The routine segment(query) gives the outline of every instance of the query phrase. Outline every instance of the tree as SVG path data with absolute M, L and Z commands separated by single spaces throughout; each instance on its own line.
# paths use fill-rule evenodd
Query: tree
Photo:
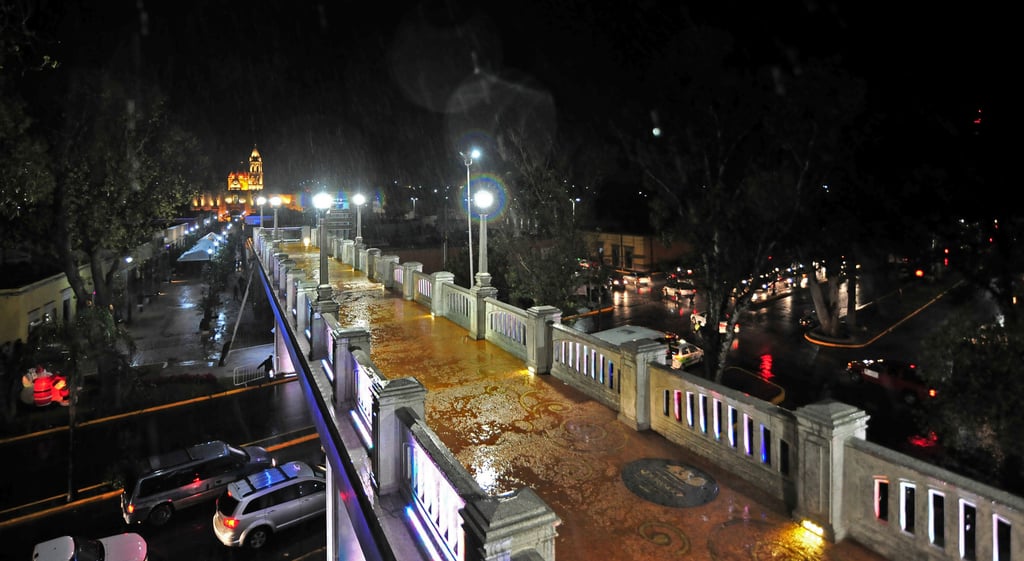
M 658 134 L 635 143 L 633 154 L 652 196 L 652 220 L 666 238 L 686 240 L 694 247 L 698 263 L 697 284 L 707 303 L 706 320 L 710 328 L 699 331 L 706 350 L 704 365 L 706 375 L 720 381 L 739 315 L 748 309 L 755 288 L 750 280 L 770 270 L 779 242 L 787 239 L 806 211 L 805 198 L 811 186 L 825 185 L 838 154 L 844 126 L 856 112 L 860 91 L 827 64 L 809 64 L 796 69 L 781 66 L 761 67 L 736 59 L 731 37 L 722 31 L 697 27 L 680 34 L 656 66 L 672 72 L 652 72 L 659 80 L 643 90 L 658 92 L 651 118 Z M 724 334 L 713 327 L 725 320 Z
M 204 170 L 205 162 L 194 139 L 166 118 L 159 93 L 139 87 L 133 91 L 111 73 L 101 70 L 81 70 L 72 74 L 61 121 L 53 141 L 53 155 L 50 164 L 55 181 L 55 191 L 48 218 L 53 228 L 51 242 L 79 302 L 91 301 L 99 308 L 108 308 L 113 302 L 113 285 L 124 264 L 123 257 L 152 239 L 157 224 L 176 216 L 196 191 L 194 170 Z M 79 274 L 79 266 L 87 262 L 91 270 L 94 295 Z
M 1003 487 L 1017 493 L 1024 491 L 1024 455 L 1020 450 L 1017 429 L 1024 421 L 1024 412 L 1019 405 L 1024 396 L 1024 390 L 1019 381 L 1020 366 L 1024 360 L 1024 325 L 1017 316 L 1012 316 L 1003 323 L 984 323 L 979 325 L 971 310 L 953 316 L 925 342 L 926 351 L 920 375 L 931 386 L 937 388 L 937 398 L 925 402 L 916 415 L 920 426 L 935 433 L 945 452 L 944 456 L 953 462 L 951 468 L 979 480 L 997 479 Z

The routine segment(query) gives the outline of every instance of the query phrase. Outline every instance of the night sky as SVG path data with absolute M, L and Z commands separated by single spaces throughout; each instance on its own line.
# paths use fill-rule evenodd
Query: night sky
M 651 123 L 622 121 L 621 107 L 643 105 L 650 98 L 638 86 L 669 70 L 652 65 L 660 46 L 685 25 L 704 24 L 729 30 L 750 60 L 773 62 L 829 56 L 866 81 L 872 110 L 884 114 L 892 145 L 926 159 L 929 148 L 914 139 L 939 127 L 958 137 L 985 135 L 991 153 L 1009 150 L 996 140 L 1009 130 L 1008 99 L 1009 16 L 982 5 L 920 4 L 920 8 L 858 2 L 690 2 L 566 0 L 499 2 L 244 2 L 233 0 L 131 1 L 53 3 L 67 64 L 113 60 L 110 53 L 138 53 L 136 73 L 160 84 L 176 109 L 207 144 L 216 168 L 241 169 L 254 143 L 264 154 L 268 186 L 296 187 L 313 183 L 348 186 L 396 181 L 400 184 L 458 183 L 462 167 L 458 152 L 470 144 L 487 145 L 493 138 L 494 114 L 508 109 L 526 117 L 535 134 L 557 132 L 609 143 L 609 126 L 643 135 Z M 971 124 L 981 108 L 983 125 Z

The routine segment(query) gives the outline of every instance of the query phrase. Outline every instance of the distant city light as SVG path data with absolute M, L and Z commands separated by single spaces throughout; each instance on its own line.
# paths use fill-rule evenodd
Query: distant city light
M 661 135 L 661 131 L 660 127 L 654 127 L 652 130 L 652 135 L 656 137 L 660 137 Z

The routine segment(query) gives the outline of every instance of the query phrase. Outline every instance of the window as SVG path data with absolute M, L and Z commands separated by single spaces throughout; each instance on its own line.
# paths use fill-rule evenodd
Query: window
M 993 523 L 994 529 L 993 536 L 994 544 L 993 542 L 994 561 L 1011 561 L 1011 523 L 1007 520 L 997 515 L 993 515 Z
M 714 413 L 713 417 L 714 435 L 716 440 L 721 439 L 722 427 L 722 402 L 716 399 L 714 402 Z
M 700 428 L 701 432 L 706 434 L 708 431 L 708 424 L 709 410 L 707 400 L 707 396 L 702 394 L 700 397 Z
M 976 506 L 965 501 L 961 500 L 960 505 L 960 554 L 962 559 L 972 561 L 976 559 Z
M 771 465 L 771 430 L 763 425 L 761 425 L 761 462 L 767 465 Z
M 886 521 L 889 519 L 888 506 L 889 482 L 885 480 L 875 480 L 875 513 L 877 520 Z
M 744 432 L 744 451 L 748 456 L 752 454 L 753 424 L 753 419 L 745 414 L 744 417 L 745 421 Z
M 944 495 L 936 491 L 930 491 L 929 527 L 930 541 L 933 545 L 940 547 L 944 547 L 945 543 L 944 536 L 944 523 L 945 519 L 944 506 Z
M 900 527 L 905 532 L 913 534 L 915 531 L 915 507 L 916 489 L 914 485 L 909 483 L 904 482 L 900 484 L 901 491 L 900 498 Z
M 734 448 L 738 446 L 737 432 L 738 434 L 738 410 L 735 408 L 730 406 L 728 410 L 729 412 L 729 429 L 728 427 L 730 445 Z

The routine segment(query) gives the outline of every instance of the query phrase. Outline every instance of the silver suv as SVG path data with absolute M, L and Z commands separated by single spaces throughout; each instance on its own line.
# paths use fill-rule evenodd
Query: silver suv
M 217 507 L 213 519 L 213 528 L 218 539 L 225 545 L 231 547 L 247 546 L 254 549 L 262 547 L 272 533 L 324 514 L 326 510 L 326 483 L 324 470 L 320 468 L 314 469 L 304 462 L 292 461 L 248 476 L 230 484 L 217 500 Z
M 148 521 L 152 526 L 160 526 L 168 522 L 175 511 L 216 498 L 228 484 L 243 476 L 274 466 L 275 462 L 266 449 L 256 446 L 234 447 L 222 441 L 210 441 L 150 457 L 138 462 L 126 473 L 121 498 L 122 514 L 126 523 L 130 524 Z

